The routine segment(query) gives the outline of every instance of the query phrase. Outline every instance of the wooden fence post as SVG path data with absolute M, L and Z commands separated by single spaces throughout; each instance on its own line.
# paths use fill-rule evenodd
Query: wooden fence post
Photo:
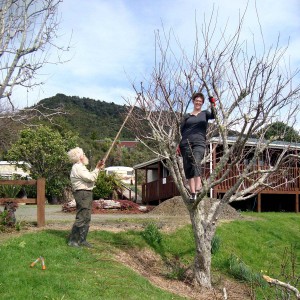
M 41 227 L 45 226 L 45 178 L 41 178 L 37 179 L 37 227 Z
M 257 212 L 261 212 L 261 193 L 258 193 L 257 198 Z

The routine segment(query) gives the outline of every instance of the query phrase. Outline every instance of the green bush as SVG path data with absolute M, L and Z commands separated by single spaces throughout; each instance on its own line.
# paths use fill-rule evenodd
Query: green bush
M 151 245 L 156 244 L 160 244 L 162 240 L 162 235 L 159 230 L 156 224 L 155 223 L 151 223 L 149 224 L 148 224 L 142 233 L 142 235 L 147 242 Z
M 69 132 L 63 134 L 58 131 L 47 126 L 40 126 L 25 129 L 20 132 L 19 139 L 14 143 L 6 154 L 5 158 L 9 161 L 25 161 L 30 164 L 30 175 L 33 179 L 44 178 L 46 179 L 46 196 L 50 202 L 56 202 L 53 200 L 62 197 L 64 188 L 69 184 L 69 177 L 71 166 L 66 152 L 75 146 L 78 138 Z M 24 171 L 27 171 L 27 165 L 23 164 L 19 165 Z
M 104 172 L 100 172 L 98 177 L 95 183 L 95 187 L 93 190 L 94 199 L 107 198 L 112 198 L 114 192 L 118 190 L 122 190 L 122 185 L 121 181 L 116 174 L 109 174 L 109 175 Z

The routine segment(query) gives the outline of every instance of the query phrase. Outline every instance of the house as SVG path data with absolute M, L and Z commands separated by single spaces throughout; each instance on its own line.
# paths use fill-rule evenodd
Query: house
M 173 181 L 173 179 L 170 175 L 168 170 L 163 163 L 163 159 L 159 157 L 150 161 L 133 166 L 133 168 L 135 171 L 135 192 L 137 195 L 137 170 L 144 170 L 145 174 L 145 182 L 142 186 L 142 203 L 153 204 L 158 204 L 165 200 L 180 194 L 179 193 L 176 186 Z
M 139 142 L 140 141 L 134 140 L 130 140 L 132 141 L 117 141 L 119 142 L 115 145 L 119 148 L 125 147 L 126 148 L 130 151 L 132 149 L 136 148 Z
M 20 166 L 23 165 L 25 165 L 28 170 L 30 169 L 30 165 L 27 163 L 22 161 L 18 162 L 0 161 L 0 178 L 5 179 L 11 179 L 15 176 L 24 177 L 28 178 L 30 174 L 29 171 L 25 172 L 23 170 Z
M 232 202 L 231 205 L 237 209 L 245 210 L 266 211 L 292 211 L 299 212 L 300 174 L 299 162 L 295 162 L 291 165 L 282 167 L 280 173 L 270 178 L 271 182 L 276 182 L 276 186 L 266 187 L 248 200 Z M 150 161 L 143 163 L 134 166 L 135 176 L 137 179 L 137 170 L 143 170 L 145 173 L 145 182 L 142 186 L 142 203 L 155 204 L 180 194 L 179 193 L 166 167 L 162 158 L 157 158 Z M 238 166 L 236 170 L 221 183 L 212 189 L 209 196 L 219 198 L 229 189 L 234 185 L 239 174 L 248 163 L 251 158 L 251 150 L 257 143 L 257 139 L 249 139 L 246 145 L 247 152 L 243 164 Z M 283 148 L 286 148 L 287 143 L 281 141 L 271 143 L 264 152 L 257 162 L 255 168 L 260 169 L 268 169 L 274 162 Z M 205 173 L 208 175 L 214 169 L 221 154 L 223 146 L 218 138 L 213 138 L 209 141 L 208 146 L 211 151 L 210 160 L 205 167 Z M 289 144 L 289 153 L 294 154 L 299 153 L 300 147 L 300 143 Z M 236 137 L 228 137 L 228 145 L 236 143 Z M 244 181 L 245 186 L 252 183 L 248 181 Z

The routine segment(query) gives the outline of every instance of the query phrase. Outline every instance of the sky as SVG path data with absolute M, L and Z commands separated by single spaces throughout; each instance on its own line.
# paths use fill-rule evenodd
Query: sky
M 45 84 L 41 87 L 19 93 L 18 98 L 19 107 L 30 106 L 45 98 L 61 93 L 70 96 L 88 97 L 93 99 L 124 104 L 124 98 L 129 97 L 134 94 L 130 82 L 144 77 L 153 66 L 154 58 L 154 31 L 159 30 L 173 30 L 182 45 L 187 49 L 193 49 L 196 16 L 198 24 L 215 9 L 218 13 L 218 24 L 221 29 L 226 23 L 229 31 L 237 27 L 239 14 L 248 5 L 243 33 L 243 38 L 252 39 L 252 35 L 260 36 L 261 32 L 258 25 L 257 12 L 266 45 L 276 42 L 279 33 L 282 45 L 290 44 L 287 54 L 293 69 L 300 66 L 300 0 L 257 0 L 256 4 L 254 0 L 136 0 L 64 0 L 60 6 L 59 14 L 61 18 L 58 43 L 62 45 L 67 45 L 71 37 L 71 51 L 64 57 L 71 60 L 61 65 L 49 65 L 42 69 Z

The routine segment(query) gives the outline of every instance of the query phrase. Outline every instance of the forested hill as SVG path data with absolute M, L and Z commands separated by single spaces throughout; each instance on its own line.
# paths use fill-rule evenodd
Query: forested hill
M 44 107 L 53 109 L 55 108 L 62 107 L 66 114 L 58 117 L 55 117 L 53 121 L 57 124 L 64 127 L 64 129 L 69 129 L 74 132 L 78 133 L 80 137 L 95 140 L 107 138 L 113 139 L 116 135 L 122 124 L 124 119 L 124 114 L 126 111 L 126 107 L 112 103 L 74 96 L 67 96 L 63 94 L 57 94 L 55 96 L 41 100 L 37 105 L 41 105 Z M 122 131 L 119 139 L 124 140 L 131 140 L 135 138 L 128 129 L 124 128 Z

